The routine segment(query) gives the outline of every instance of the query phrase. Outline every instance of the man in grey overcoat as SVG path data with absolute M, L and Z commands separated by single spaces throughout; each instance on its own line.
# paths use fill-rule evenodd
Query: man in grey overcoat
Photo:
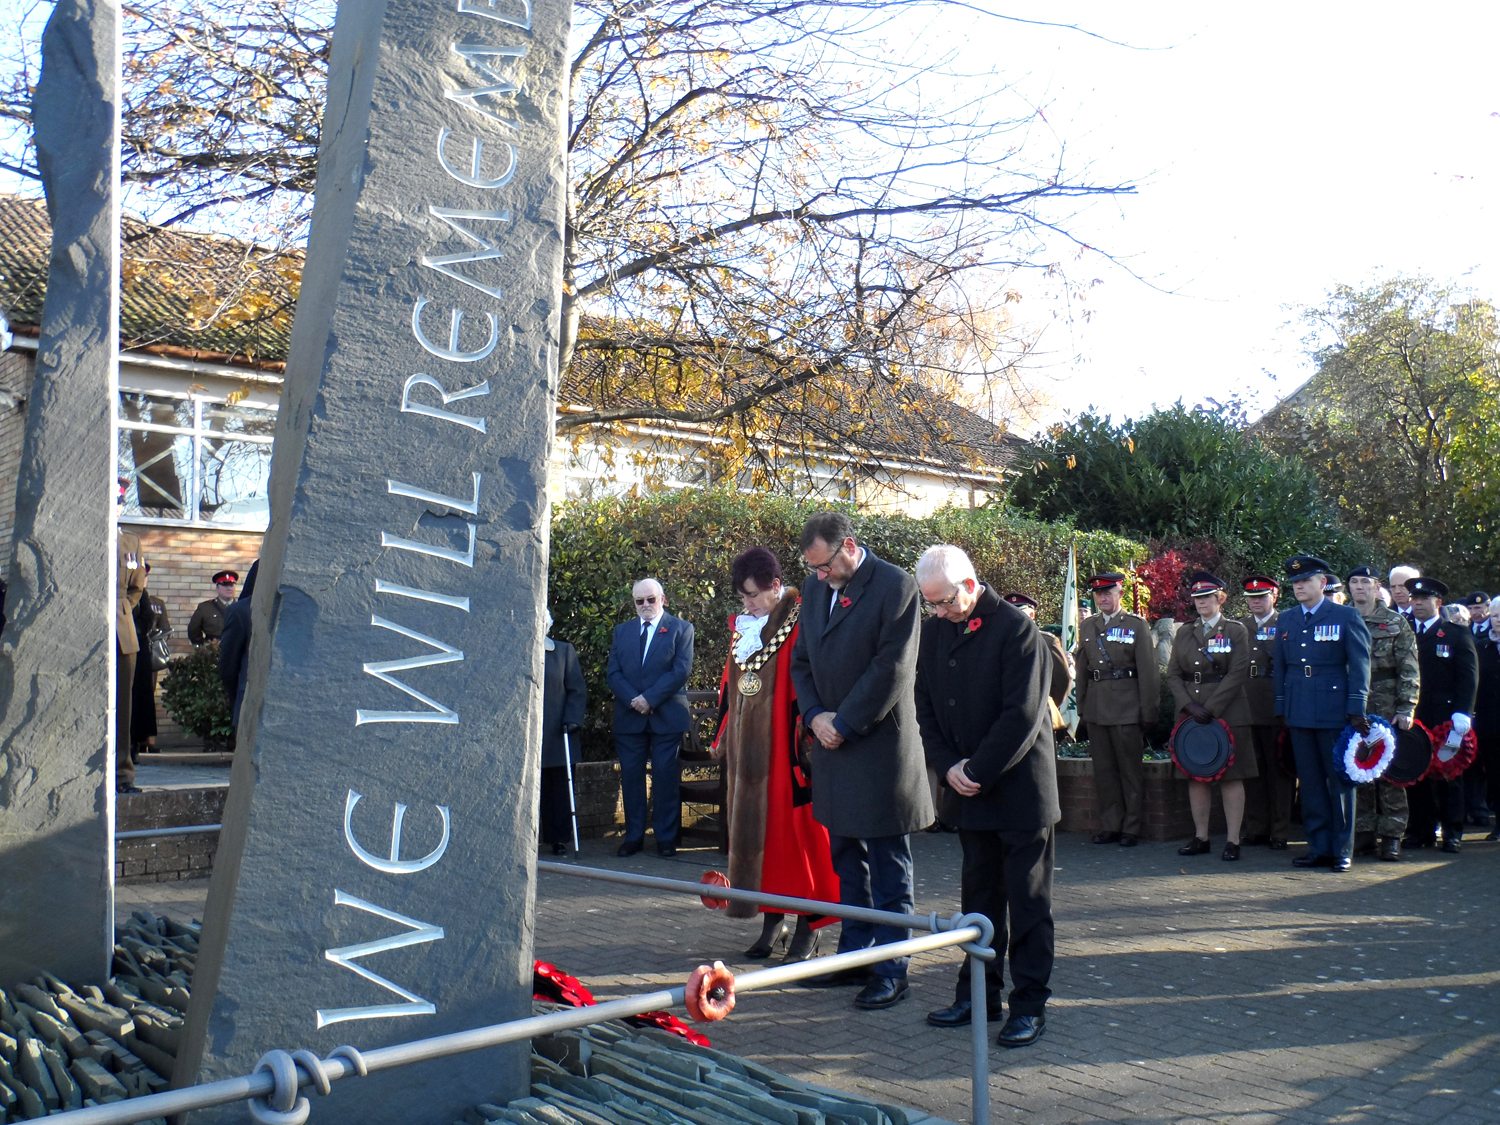
M 934 817 L 914 699 L 921 598 L 913 576 L 878 558 L 857 543 L 849 516 L 832 511 L 815 514 L 805 525 L 799 547 L 810 573 L 802 588 L 802 617 L 790 668 L 804 722 L 814 739 L 811 783 L 814 817 L 829 830 L 832 865 L 840 878 L 840 903 L 902 913 L 915 909 L 909 834 L 930 824 Z M 806 983 L 816 987 L 863 984 L 855 1006 L 872 1010 L 892 1006 L 907 996 L 907 958 L 897 958 L 863 969 L 825 974 Z M 838 949 L 840 953 L 906 939 L 907 929 L 844 920 Z

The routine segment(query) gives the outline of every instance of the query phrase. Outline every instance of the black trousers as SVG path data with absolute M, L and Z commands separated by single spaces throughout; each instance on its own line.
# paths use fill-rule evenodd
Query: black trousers
M 1490 734 L 1478 736 L 1478 760 L 1483 763 L 1487 792 L 1487 801 L 1491 814 L 1500 819 L 1500 731 Z
M 572 827 L 567 784 L 567 766 L 541 768 L 540 793 L 540 831 L 541 841 L 546 844 L 572 844 Z
M 1464 815 L 1464 782 L 1461 774 L 1457 779 L 1450 781 L 1434 776 L 1423 779 L 1409 790 L 1410 819 L 1408 832 L 1416 839 L 1430 841 L 1440 825 L 1444 838 L 1462 839 Z
M 1055 948 L 1051 903 L 1055 854 L 1055 827 L 1033 831 L 959 831 L 962 848 L 961 902 L 963 913 L 982 913 L 994 923 L 994 948 L 1008 956 L 1012 986 L 1008 1006 L 1010 1016 L 1042 1015 L 1051 992 L 1049 986 Z M 986 964 L 986 996 L 991 1011 L 997 1011 L 1002 985 L 1000 957 Z M 965 957 L 954 996 L 960 1001 L 970 999 L 970 959 Z

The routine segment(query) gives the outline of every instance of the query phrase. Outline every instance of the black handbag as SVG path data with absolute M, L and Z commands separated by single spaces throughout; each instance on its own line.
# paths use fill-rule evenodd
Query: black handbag
M 169 630 L 157 628 L 149 631 L 147 635 L 147 650 L 151 671 L 156 672 L 164 670 L 168 665 L 170 657 L 168 642 Z

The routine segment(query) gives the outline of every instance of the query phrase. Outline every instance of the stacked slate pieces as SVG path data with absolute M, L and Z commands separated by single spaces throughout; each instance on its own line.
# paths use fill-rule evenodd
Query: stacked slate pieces
M 638 1030 L 618 1021 L 533 1039 L 531 1096 L 500 1106 L 485 1103 L 468 1111 L 460 1125 L 490 1125 L 493 1121 L 519 1125 L 949 1125 L 918 1110 L 871 1100 L 801 1082 L 726 1052 L 695 1046 L 676 1034 L 651 1028 Z M 549 1005 L 538 1005 L 538 1011 L 559 1010 Z
M 181 1040 L 199 929 L 138 912 L 116 931 L 113 965 L 115 976 L 104 986 L 71 987 L 50 973 L 0 993 L 0 1125 L 166 1090 Z M 160 1118 L 146 1125 L 166 1125 Z

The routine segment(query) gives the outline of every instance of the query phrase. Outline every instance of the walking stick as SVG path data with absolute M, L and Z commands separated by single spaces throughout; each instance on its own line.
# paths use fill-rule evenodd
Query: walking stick
M 574 787 L 573 772 L 571 766 L 571 746 L 568 733 L 564 730 L 565 762 L 573 845 L 575 855 L 579 850 L 580 846 L 579 842 L 578 825 Z

